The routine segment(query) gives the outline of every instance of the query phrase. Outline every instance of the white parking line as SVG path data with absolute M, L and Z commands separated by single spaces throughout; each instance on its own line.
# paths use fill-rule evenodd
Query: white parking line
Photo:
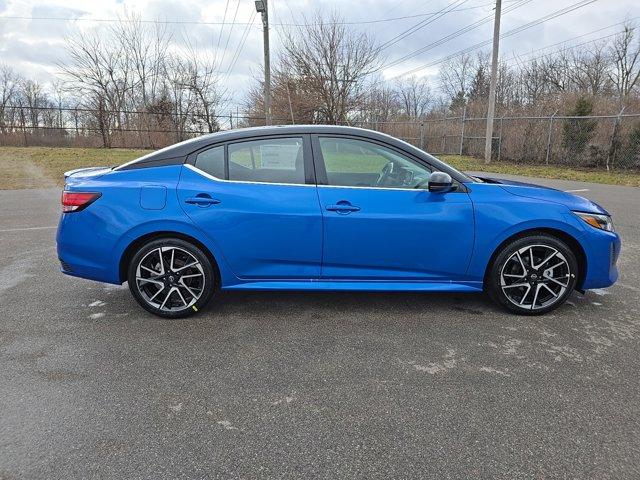
M 0 230 L 0 233 L 9 232 L 27 231 L 34 230 L 38 230 L 55 229 L 58 227 L 56 226 L 43 226 L 41 227 L 28 227 L 20 228 L 4 229 Z
M 565 192 L 569 193 L 586 192 L 590 190 L 588 189 L 575 189 L 573 190 L 566 190 Z

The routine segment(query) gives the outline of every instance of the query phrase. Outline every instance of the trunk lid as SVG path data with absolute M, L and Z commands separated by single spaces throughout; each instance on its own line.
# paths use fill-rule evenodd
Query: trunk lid
M 80 168 L 71 170 L 64 172 L 64 181 L 65 185 L 72 185 L 77 184 L 85 180 L 98 178 L 111 171 L 113 167 L 88 167 L 84 168 Z

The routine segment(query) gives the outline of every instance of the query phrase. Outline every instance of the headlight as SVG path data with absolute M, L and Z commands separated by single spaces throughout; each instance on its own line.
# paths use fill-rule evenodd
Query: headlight
M 573 212 L 578 216 L 587 223 L 595 228 L 611 232 L 614 230 L 612 221 L 610 216 L 599 214 L 588 213 L 580 212 Z

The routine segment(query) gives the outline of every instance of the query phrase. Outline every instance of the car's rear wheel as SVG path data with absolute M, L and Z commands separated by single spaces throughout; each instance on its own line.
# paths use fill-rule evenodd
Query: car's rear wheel
M 578 274 L 578 263 L 575 255 L 566 243 L 553 236 L 540 233 L 518 238 L 504 246 L 493 261 L 486 282 L 486 289 L 493 300 L 510 310 L 519 314 L 534 315 L 546 313 L 560 306 L 575 288 Z
M 214 268 L 209 258 L 200 248 L 184 240 L 176 238 L 160 238 L 149 242 L 138 249 L 132 258 L 128 268 L 128 284 L 135 299 L 143 308 L 156 315 L 166 318 L 181 318 L 194 314 L 204 307 L 210 300 L 217 288 Z

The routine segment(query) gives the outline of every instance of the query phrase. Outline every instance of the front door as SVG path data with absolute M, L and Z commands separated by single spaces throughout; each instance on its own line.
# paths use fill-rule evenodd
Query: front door
M 318 279 L 320 272 L 322 231 L 321 217 L 315 185 L 312 174 L 309 140 L 307 136 L 290 136 L 241 141 L 213 147 L 191 156 L 183 171 L 178 189 L 179 200 L 185 212 L 217 245 L 235 275 L 243 279 Z
M 318 192 L 323 218 L 323 238 L 322 279 L 351 280 L 443 281 L 461 279 L 466 272 L 473 246 L 474 221 L 472 204 L 468 195 L 463 191 L 447 193 L 430 193 L 426 188 L 431 169 L 423 163 L 405 153 L 385 144 L 351 137 L 319 136 L 314 141 L 314 158 L 318 175 Z

